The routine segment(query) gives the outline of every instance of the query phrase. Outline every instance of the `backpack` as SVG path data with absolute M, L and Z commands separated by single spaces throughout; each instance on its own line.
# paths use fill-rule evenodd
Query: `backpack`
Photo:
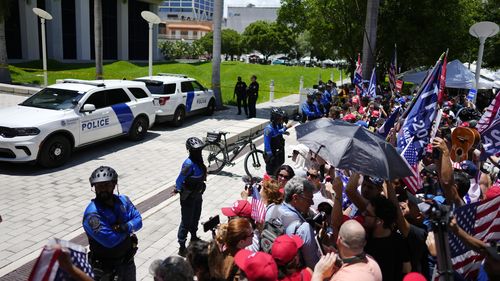
M 285 229 L 280 219 L 279 218 L 275 218 L 270 221 L 265 222 L 263 230 L 261 234 L 260 246 L 261 250 L 262 251 L 266 253 L 270 253 L 274 240 L 279 236 L 285 234 Z

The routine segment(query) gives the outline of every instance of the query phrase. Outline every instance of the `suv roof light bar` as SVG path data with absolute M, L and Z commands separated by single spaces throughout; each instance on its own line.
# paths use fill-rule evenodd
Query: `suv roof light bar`
M 63 83 L 68 83 L 83 84 L 95 86 L 99 87 L 103 87 L 106 85 L 102 82 L 97 82 L 85 80 L 77 79 L 65 79 L 64 78 Z
M 161 76 L 171 76 L 184 78 L 188 78 L 188 76 L 184 74 L 180 74 L 168 73 L 159 73 L 156 75 Z

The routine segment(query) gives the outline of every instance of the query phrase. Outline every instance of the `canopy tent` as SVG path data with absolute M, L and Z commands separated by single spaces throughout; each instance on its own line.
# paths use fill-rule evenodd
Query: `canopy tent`
M 469 89 L 474 88 L 475 81 L 475 77 L 473 73 L 468 69 L 458 60 L 453 60 L 447 64 L 446 75 L 446 87 L 451 88 Z M 401 74 L 399 78 L 406 82 L 410 82 L 416 84 L 421 84 L 429 70 L 425 70 L 423 71 L 408 71 Z M 480 78 L 479 85 L 479 89 L 490 89 L 494 87 L 494 83 L 483 78 Z

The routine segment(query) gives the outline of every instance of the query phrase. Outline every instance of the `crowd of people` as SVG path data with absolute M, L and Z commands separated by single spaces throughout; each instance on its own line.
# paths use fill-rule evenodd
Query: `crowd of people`
M 212 241 L 198 239 L 197 232 L 206 177 L 206 168 L 200 155 L 202 140 L 195 138 L 188 139 L 186 147 L 190 155 L 184 163 L 176 184 L 175 193 L 180 193 L 182 218 L 178 232 L 179 255 L 156 261 L 149 268 L 155 280 L 243 280 L 256 281 L 297 280 L 390 280 L 430 280 L 439 275 L 437 267 L 438 259 L 444 255 L 436 244 L 432 218 L 423 206 L 460 206 L 492 199 L 500 195 L 499 168 L 494 156 L 485 161 L 480 161 L 478 152 L 471 151 L 471 159 L 456 163 L 450 159 L 451 131 L 458 127 L 474 128 L 482 113 L 462 95 L 448 98 L 443 104 L 443 114 L 436 134 L 419 164 L 420 190 L 414 195 L 402 179 L 386 180 L 335 167 L 302 144 L 289 146 L 290 165 L 284 164 L 284 142 L 277 144 L 269 140 L 265 144 L 268 163 L 262 182 L 241 191 L 241 198 L 231 206 L 220 209 L 227 219 L 215 227 Z M 135 280 L 133 258 L 125 260 L 134 248 L 134 232 L 142 226 L 140 216 L 126 196 L 112 194 L 118 178 L 115 171 L 102 167 L 92 174 L 90 181 L 96 192 L 96 199 L 88 206 L 84 220 L 84 227 L 90 242 L 91 253 L 103 259 L 110 258 L 107 253 L 120 254 L 121 266 L 111 265 L 122 280 Z M 305 122 L 320 118 L 339 119 L 378 132 L 389 116 L 396 110 L 405 110 L 414 96 L 404 96 L 383 91 L 377 96 L 370 98 L 357 95 L 355 90 L 344 87 L 338 90 L 332 81 L 321 83 L 301 107 Z M 460 226 L 455 217 L 451 216 L 445 227 L 468 247 L 480 253 L 482 261 L 474 277 L 465 277 L 458 272 L 450 273 L 452 280 L 500 280 L 500 258 L 497 247 L 499 240 L 483 241 L 474 237 Z M 280 111 L 273 111 L 268 135 L 280 137 L 290 127 Z M 397 122 L 386 136 L 387 141 L 395 145 L 396 134 L 400 126 Z M 265 212 L 258 212 L 254 198 L 257 190 Z M 191 236 L 190 244 L 186 243 L 188 232 Z

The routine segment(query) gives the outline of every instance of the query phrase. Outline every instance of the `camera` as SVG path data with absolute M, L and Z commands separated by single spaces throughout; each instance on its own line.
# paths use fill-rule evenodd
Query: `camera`
M 255 177 L 243 176 L 242 179 L 245 184 L 244 188 L 247 192 L 248 196 L 253 196 L 253 188 L 255 185 L 259 193 L 262 187 L 260 183 L 262 180 L 261 178 Z

